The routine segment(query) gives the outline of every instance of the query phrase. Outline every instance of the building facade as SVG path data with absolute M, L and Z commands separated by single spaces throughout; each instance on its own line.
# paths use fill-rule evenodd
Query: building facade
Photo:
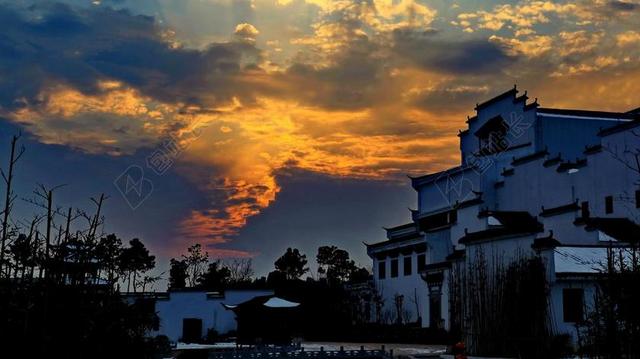
M 220 292 L 213 292 L 189 288 L 179 290 L 171 290 L 167 292 L 145 293 L 134 293 L 126 294 L 125 298 L 132 301 L 138 298 L 146 298 L 152 301 L 159 320 L 159 325 L 157 330 L 149 335 L 166 335 L 171 342 L 198 342 L 205 338 L 211 329 L 221 336 L 237 330 L 237 322 L 234 312 L 227 310 L 225 306 L 243 303 L 258 297 L 269 296 L 274 294 L 273 290 L 245 289 L 231 289 Z
M 537 257 L 544 261 L 549 289 L 549 308 L 555 332 L 576 336 L 575 323 L 583 318 L 592 300 L 595 288 L 593 279 L 606 255 L 608 246 L 621 246 L 640 239 L 640 174 L 637 161 L 640 148 L 640 109 L 627 112 L 611 112 L 544 108 L 514 88 L 475 107 L 476 115 L 467 119 L 468 128 L 459 132 L 461 157 L 459 165 L 441 172 L 410 178 L 417 195 L 417 209 L 411 211 L 411 223 L 387 229 L 387 240 L 367 246 L 368 255 L 372 258 L 375 286 L 382 300 L 373 318 L 388 322 L 416 323 L 423 327 L 450 328 L 455 316 L 451 307 L 455 274 L 476 265 L 480 259 L 493 268 L 524 258 Z

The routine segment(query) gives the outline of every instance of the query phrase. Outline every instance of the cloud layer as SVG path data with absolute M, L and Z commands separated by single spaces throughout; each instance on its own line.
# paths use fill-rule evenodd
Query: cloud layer
M 545 105 L 622 110 L 639 106 L 631 95 L 639 91 L 640 38 L 637 1 L 586 0 L 579 2 L 520 1 L 516 2 L 459 2 L 454 6 L 438 2 L 411 0 L 270 1 L 185 0 L 180 2 L 146 1 L 36 3 L 24 6 L 0 2 L 0 22 L 4 26 L 0 41 L 0 114 L 22 125 L 42 142 L 69 146 L 85 152 L 124 156 L 151 149 L 168 136 L 190 142 L 170 174 L 184 177 L 204 194 L 204 203 L 177 215 L 182 225 L 173 231 L 186 244 L 202 240 L 221 256 L 245 256 L 257 253 L 233 249 L 233 240 L 250 219 L 272 204 L 281 190 L 276 174 L 295 169 L 331 176 L 377 181 L 399 181 L 407 173 L 417 174 L 440 169 L 456 162 L 457 132 L 475 104 L 517 83 L 535 93 Z

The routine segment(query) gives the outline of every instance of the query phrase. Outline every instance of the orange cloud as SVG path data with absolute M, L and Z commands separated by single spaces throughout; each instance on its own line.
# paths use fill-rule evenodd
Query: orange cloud
M 452 164 L 458 159 L 453 149 L 457 143 L 453 122 L 429 136 L 428 132 L 433 130 L 433 116 L 422 111 L 392 108 L 400 127 L 407 118 L 419 124 L 415 127 L 425 132 L 410 134 L 364 134 L 368 130 L 361 128 L 381 114 L 377 111 L 330 111 L 302 106 L 292 102 L 261 98 L 257 106 L 244 108 L 215 117 L 204 115 L 200 122 L 223 123 L 234 131 L 220 132 L 217 126 L 203 125 L 201 137 L 188 148 L 179 170 L 208 193 L 225 193 L 211 198 L 211 208 L 192 212 L 181 224 L 180 235 L 191 241 L 204 241 L 215 244 L 225 243 L 245 225 L 248 219 L 267 207 L 275 200 L 280 188 L 276 180 L 278 171 L 293 167 L 335 176 L 344 176 L 377 180 L 400 180 L 406 174 L 414 174 Z M 208 177 L 200 171 L 190 171 L 193 166 L 216 168 L 220 175 Z M 448 135 L 438 135 L 446 131 Z
M 147 18 L 135 17 L 136 24 L 142 21 L 149 35 L 135 49 L 153 40 L 156 58 L 169 59 L 154 68 L 143 61 L 122 64 L 120 56 L 104 57 L 105 67 L 97 67 L 90 56 L 86 64 L 99 81 L 96 86 L 73 87 L 70 81 L 55 81 L 61 74 L 53 72 L 34 98 L 15 98 L 21 105 L 2 115 L 24 125 L 44 143 L 62 144 L 93 153 L 128 155 L 143 147 L 153 147 L 161 137 L 171 134 L 186 146 L 174 172 L 185 177 L 206 195 L 207 205 L 184 214 L 176 234 L 187 242 L 206 242 L 211 252 L 221 256 L 249 256 L 253 254 L 225 248 L 251 218 L 275 202 L 281 189 L 276 175 L 293 167 L 332 176 L 385 181 L 405 180 L 404 174 L 421 174 L 453 165 L 458 161 L 456 133 L 475 104 L 517 82 L 547 106 L 578 107 L 617 110 L 639 106 L 633 97 L 619 95 L 639 93 L 638 55 L 628 50 L 640 41 L 634 29 L 575 27 L 605 23 L 605 1 L 596 0 L 564 5 L 548 1 L 522 1 L 515 5 L 500 5 L 487 10 L 469 11 L 460 6 L 460 14 L 443 22 L 458 27 L 453 35 L 440 28 L 434 29 L 441 15 L 436 9 L 413 0 L 339 1 L 306 0 L 315 11 L 311 21 L 286 27 L 286 34 L 277 37 L 273 28 L 284 29 L 282 24 L 229 22 L 226 38 L 210 37 L 218 43 L 208 45 L 199 37 L 197 49 L 187 47 L 189 42 Z M 256 11 L 266 5 L 287 11 L 300 2 L 281 1 L 277 3 L 255 2 Z M 89 41 L 97 52 L 118 54 L 116 49 Z M 131 39 L 123 29 L 120 45 L 127 45 Z M 206 9 L 204 2 L 198 2 L 197 9 Z M 267 50 L 257 48 L 264 39 Z M 111 15 L 129 17 L 124 12 Z M 98 36 L 108 38 L 109 31 Z

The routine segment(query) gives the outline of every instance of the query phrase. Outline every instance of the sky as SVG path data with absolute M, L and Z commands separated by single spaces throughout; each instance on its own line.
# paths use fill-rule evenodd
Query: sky
M 18 226 L 40 210 L 28 202 L 36 185 L 63 186 L 54 192 L 56 206 L 92 209 L 90 198 L 106 193 L 104 230 L 126 240 L 139 236 L 158 257 L 161 267 L 195 243 L 201 243 L 213 258 L 252 258 L 259 275 L 272 269 L 274 259 L 291 246 L 299 248 L 313 261 L 319 245 L 333 244 L 348 250 L 361 265 L 370 265 L 362 242 L 374 243 L 385 239 L 384 228 L 408 222 L 417 199 L 406 175 L 423 175 L 453 166 L 459 161 L 457 132 L 474 113 L 473 106 L 517 85 L 545 107 L 627 111 L 640 106 L 640 1 L 585 0 L 581 1 L 275 0 L 108 0 L 22 1 L 0 1 L 0 165 L 5 169 L 10 136 L 20 131 L 26 151 L 16 172 L 18 200 L 14 221 Z

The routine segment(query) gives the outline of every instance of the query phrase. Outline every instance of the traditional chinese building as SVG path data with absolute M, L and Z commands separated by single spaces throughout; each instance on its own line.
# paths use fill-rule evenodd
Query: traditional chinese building
M 420 326 L 450 329 L 455 318 L 460 318 L 453 307 L 455 293 L 452 282 L 458 274 L 482 262 L 493 268 L 524 258 L 541 258 L 544 263 L 549 290 L 549 309 L 554 332 L 576 335 L 575 323 L 582 320 L 591 303 L 595 288 L 594 275 L 600 271 L 609 246 L 623 246 L 632 241 L 640 241 L 640 176 L 635 158 L 629 154 L 640 149 L 640 111 L 614 112 L 544 108 L 514 88 L 475 107 L 476 115 L 467 119 L 467 128 L 459 132 L 460 144 L 460 164 L 441 172 L 411 178 L 411 184 L 417 193 L 417 209 L 411 211 L 411 222 L 387 229 L 385 241 L 366 245 L 372 261 L 376 289 L 383 299 L 373 318 L 385 321 L 419 322 Z
M 123 296 L 131 301 L 142 298 L 148 299 L 159 317 L 158 328 L 150 335 L 165 335 L 170 341 L 175 342 L 197 343 L 202 341 L 211 330 L 220 335 L 225 335 L 238 329 L 237 322 L 234 313 L 226 309 L 222 303 L 241 303 L 273 294 L 273 290 L 243 289 L 231 289 L 219 292 L 215 292 L 192 288 L 187 288 L 165 292 L 141 293 L 128 293 Z
M 289 345 L 294 337 L 299 334 L 300 322 L 300 303 L 292 302 L 274 295 L 259 296 L 245 302 L 234 304 L 222 304 L 226 309 L 234 313 L 237 324 L 236 344 L 261 345 L 268 344 Z

